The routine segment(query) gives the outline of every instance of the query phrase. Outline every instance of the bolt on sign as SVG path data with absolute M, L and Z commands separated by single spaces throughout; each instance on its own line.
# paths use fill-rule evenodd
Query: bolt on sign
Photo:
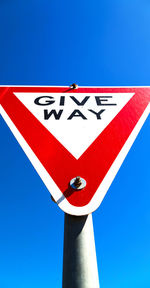
M 77 89 L 66 87 L 31 87 L 13 86 L 13 87 L 0 87 L 0 113 L 37 171 L 54 199 L 62 210 L 69 214 L 76 215 L 83 215 L 88 214 L 98 208 L 129 150 L 140 130 L 150 111 L 150 87 L 78 87 Z

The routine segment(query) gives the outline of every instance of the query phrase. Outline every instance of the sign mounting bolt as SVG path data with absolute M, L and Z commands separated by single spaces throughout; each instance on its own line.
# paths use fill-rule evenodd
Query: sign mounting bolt
M 71 86 L 70 84 L 70 88 L 74 89 L 78 89 L 78 85 L 75 83 L 74 82 Z
M 86 185 L 86 181 L 82 178 L 79 176 L 78 176 L 74 178 L 70 181 L 70 185 L 73 189 L 77 190 L 80 190 L 84 188 Z

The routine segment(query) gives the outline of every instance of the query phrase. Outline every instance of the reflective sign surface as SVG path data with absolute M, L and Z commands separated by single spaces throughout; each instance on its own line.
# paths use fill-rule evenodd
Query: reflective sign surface
M 71 89 L 67 87 L 1 87 L 0 94 L 0 111 L 4 119 L 27 155 L 60 208 L 69 214 L 78 215 L 88 214 L 95 210 L 101 203 L 108 189 L 149 113 L 150 87 L 80 87 L 77 89 Z M 81 189 L 75 189 L 70 185 L 70 181 L 79 176 L 85 181 L 86 185 Z

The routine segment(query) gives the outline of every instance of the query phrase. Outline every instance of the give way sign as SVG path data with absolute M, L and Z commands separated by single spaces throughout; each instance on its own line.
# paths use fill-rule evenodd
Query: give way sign
M 79 87 L 75 89 L 67 87 L 56 87 L 20 86 L 6 87 L 0 87 L 0 113 L 44 182 L 54 199 L 62 210 L 69 214 L 76 215 L 83 215 L 88 214 L 98 208 L 129 150 L 140 130 L 150 111 L 150 87 Z

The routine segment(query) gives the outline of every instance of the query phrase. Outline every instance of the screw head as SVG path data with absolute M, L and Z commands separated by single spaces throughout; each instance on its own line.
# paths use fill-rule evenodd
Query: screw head
M 82 178 L 79 176 L 78 176 L 74 178 L 70 181 L 70 186 L 75 190 L 79 190 L 83 189 L 86 185 L 86 181 Z
M 75 89 L 79 88 L 77 87 L 79 86 L 75 83 L 74 83 L 70 85 L 70 88 Z

